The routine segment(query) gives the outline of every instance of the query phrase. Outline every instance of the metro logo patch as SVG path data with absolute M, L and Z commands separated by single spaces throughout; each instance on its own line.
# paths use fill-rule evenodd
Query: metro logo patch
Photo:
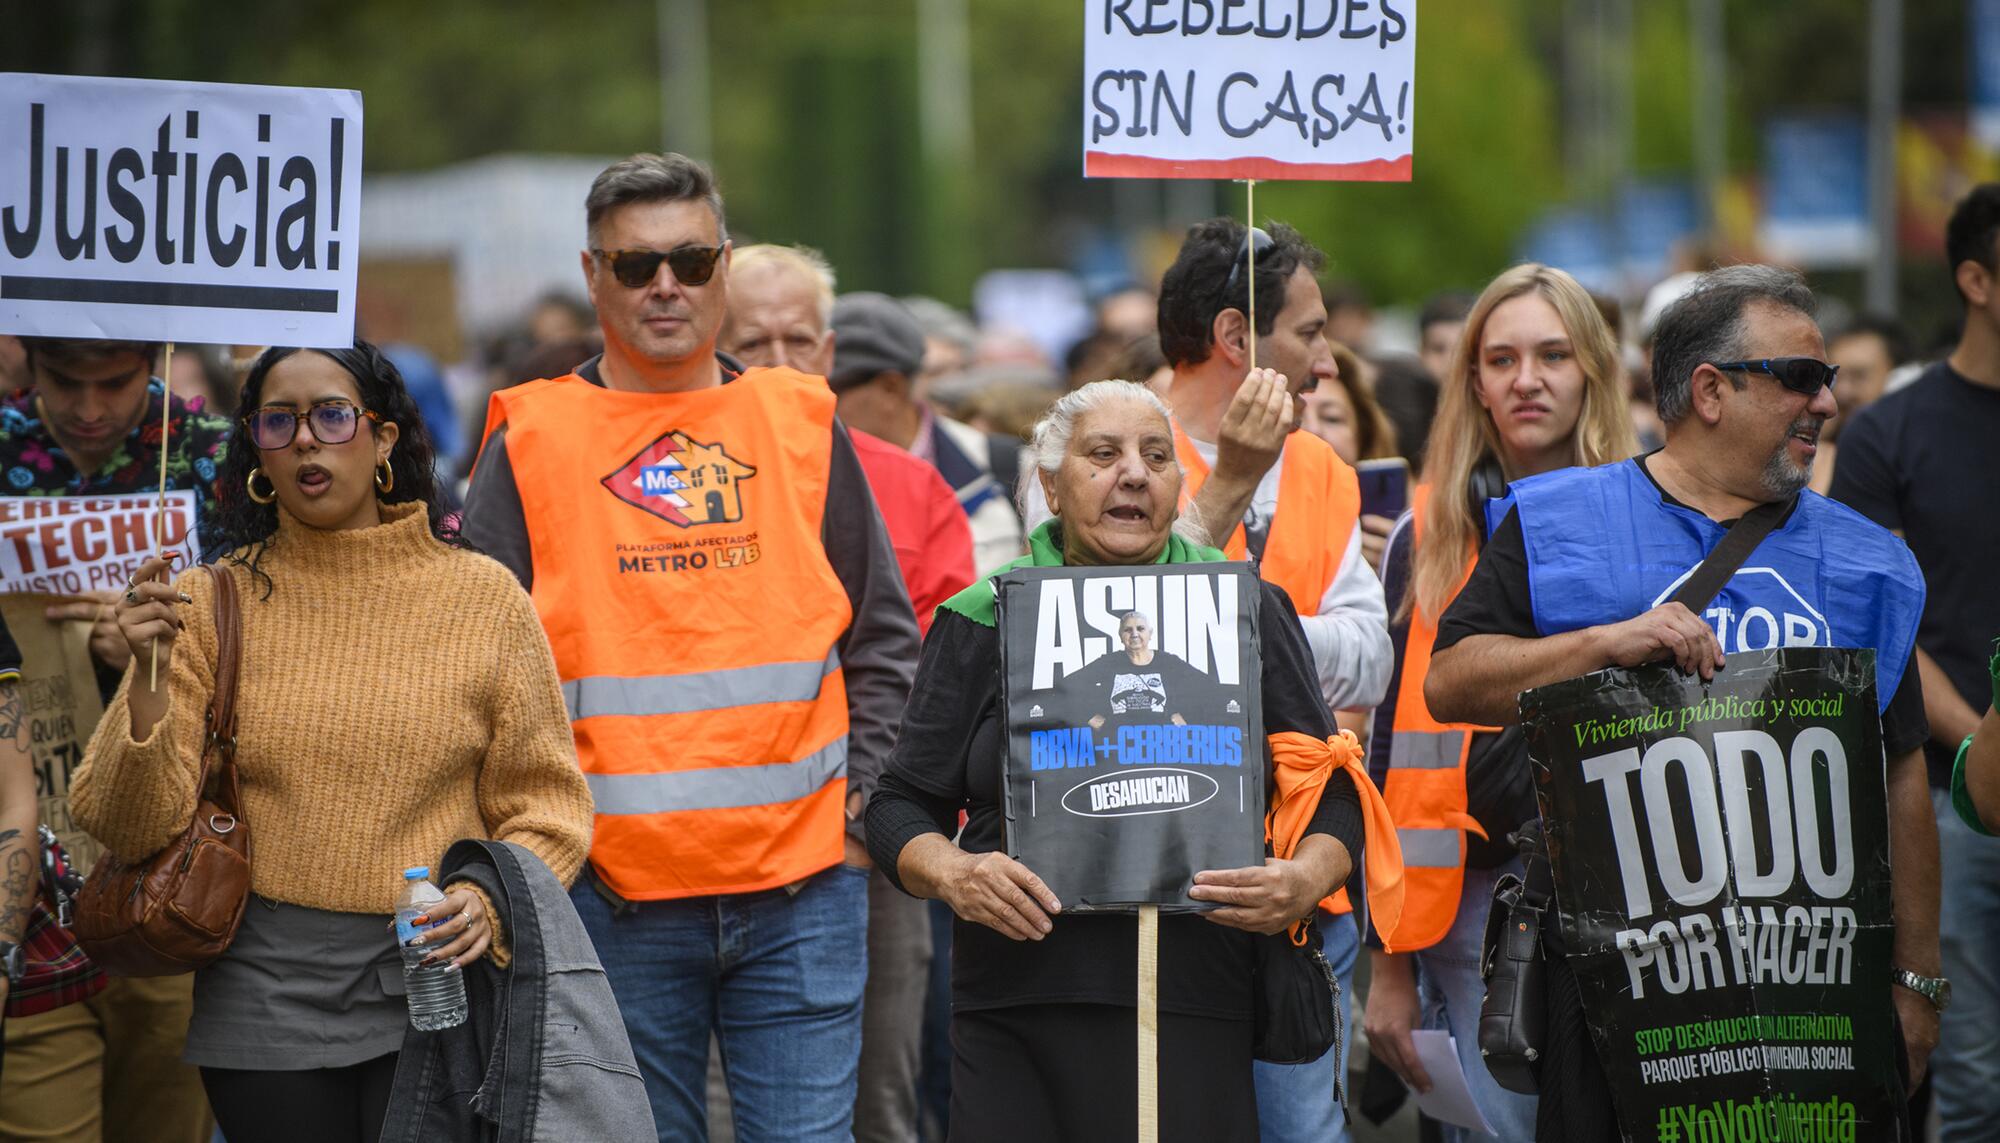
M 677 430 L 661 436 L 601 481 L 608 491 L 625 502 L 685 529 L 700 525 L 734 523 L 743 519 L 741 482 L 754 476 L 757 470 L 729 455 L 722 444 L 704 444 Z

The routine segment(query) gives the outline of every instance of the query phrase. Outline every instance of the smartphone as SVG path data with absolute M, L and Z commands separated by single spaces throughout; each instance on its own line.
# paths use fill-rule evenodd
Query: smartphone
M 1359 461 L 1355 466 L 1359 482 L 1362 515 L 1382 516 L 1393 520 L 1409 507 L 1410 470 L 1406 459 L 1397 457 Z

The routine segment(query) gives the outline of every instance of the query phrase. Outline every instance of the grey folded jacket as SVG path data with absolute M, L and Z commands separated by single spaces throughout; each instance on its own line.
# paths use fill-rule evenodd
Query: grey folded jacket
M 484 959 L 465 972 L 470 1015 L 462 1025 L 439 1032 L 406 1032 L 382 1135 L 384 1143 L 566 1143 L 585 1139 L 602 1143 L 653 1143 L 656 1136 L 647 1096 L 614 996 L 592 945 L 561 883 L 533 853 L 512 843 L 462 839 L 447 851 L 438 882 L 470 881 L 484 890 L 502 916 L 512 960 L 504 971 Z

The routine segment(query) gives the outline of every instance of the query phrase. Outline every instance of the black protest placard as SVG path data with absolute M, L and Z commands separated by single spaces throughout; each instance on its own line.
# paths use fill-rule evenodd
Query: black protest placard
M 996 603 L 1001 640 L 1008 853 L 1040 875 L 1069 911 L 1126 910 L 1150 903 L 1171 911 L 1213 908 L 1187 896 L 1195 872 L 1262 864 L 1265 773 L 1259 679 L 1256 582 L 1243 563 L 1104 568 L 1023 568 L 998 576 Z
M 1595 1045 L 1628 1141 L 1900 1139 L 1903 1131 L 1890 986 L 1893 941 L 1885 773 L 1872 650 L 1798 648 L 1733 654 L 1710 685 L 1663 667 L 1604 671 L 1523 693 L 1521 705 L 1560 903 L 1559 935 L 1578 978 Z

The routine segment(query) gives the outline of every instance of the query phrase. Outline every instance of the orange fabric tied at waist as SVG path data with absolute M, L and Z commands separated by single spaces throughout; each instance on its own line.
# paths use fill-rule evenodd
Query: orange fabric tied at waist
M 1353 732 L 1345 731 L 1325 740 L 1289 730 L 1267 736 L 1273 757 L 1276 794 L 1266 820 L 1267 838 L 1276 857 L 1290 859 L 1316 812 L 1325 786 L 1338 770 L 1348 773 L 1359 795 L 1364 821 L 1364 883 L 1371 921 L 1387 951 L 1394 951 L 1393 938 L 1402 914 L 1405 893 L 1403 860 L 1394 822 L 1383 799 L 1362 764 L 1363 752 Z M 1301 932 L 1295 926 L 1292 938 L 1297 941 Z

